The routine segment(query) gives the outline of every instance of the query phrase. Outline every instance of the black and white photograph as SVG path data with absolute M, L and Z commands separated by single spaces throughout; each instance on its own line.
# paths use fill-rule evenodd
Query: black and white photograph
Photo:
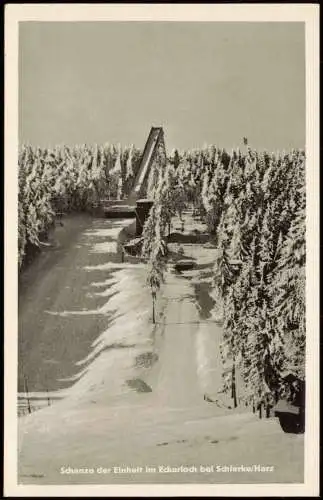
M 316 496 L 318 492 L 318 292 L 318 145 L 318 9 L 316 4 L 279 6 L 243 5 L 47 4 L 6 6 L 6 61 L 5 260 L 5 469 L 7 493 L 29 496 L 63 493 L 68 496 L 148 495 L 263 496 Z

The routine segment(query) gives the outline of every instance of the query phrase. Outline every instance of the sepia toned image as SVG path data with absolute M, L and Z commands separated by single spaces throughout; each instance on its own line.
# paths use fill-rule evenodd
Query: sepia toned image
M 226 496 L 226 485 L 240 494 L 246 486 L 268 485 L 271 496 L 282 486 L 306 486 L 306 438 L 313 438 L 314 420 L 309 403 L 316 357 L 309 368 L 309 315 L 308 298 L 313 224 L 307 217 L 316 197 L 308 177 L 317 167 L 308 133 L 308 53 L 306 20 L 198 19 L 115 19 L 107 17 L 65 19 L 28 17 L 17 22 L 17 112 L 16 185 L 15 269 L 17 281 L 16 360 L 14 370 L 16 449 L 7 452 L 16 458 L 16 485 L 23 492 L 36 485 L 55 493 L 55 487 L 80 486 L 81 496 L 91 484 L 104 487 L 143 486 L 167 486 L 198 487 L 218 485 L 212 494 Z

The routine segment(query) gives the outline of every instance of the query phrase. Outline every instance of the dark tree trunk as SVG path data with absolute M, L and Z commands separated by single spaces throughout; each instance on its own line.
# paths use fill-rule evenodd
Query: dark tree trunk
M 152 319 L 154 325 L 155 323 L 155 300 L 153 297 L 152 302 Z
M 233 399 L 234 408 L 236 408 L 238 406 L 237 401 L 236 384 L 236 380 L 235 365 L 233 365 L 232 372 L 232 395 L 231 395 Z
M 260 403 L 259 406 L 259 418 L 262 419 L 262 403 Z

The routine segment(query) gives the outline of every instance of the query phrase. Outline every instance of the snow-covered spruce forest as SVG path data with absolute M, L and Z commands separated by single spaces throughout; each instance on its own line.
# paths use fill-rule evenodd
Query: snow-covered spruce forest
M 39 246 L 41 241 L 45 238 L 55 219 L 55 214 L 79 211 L 90 211 L 102 198 L 109 199 L 116 199 L 124 197 L 129 193 L 140 164 L 141 151 L 132 146 L 124 148 L 108 144 L 101 146 L 92 146 L 84 145 L 71 148 L 67 146 L 58 146 L 53 149 L 41 148 L 30 146 L 22 146 L 19 152 L 18 169 L 19 182 L 18 217 L 19 234 L 18 239 L 19 267 L 23 264 L 25 254 L 30 246 Z
M 239 370 L 246 387 L 244 394 L 245 401 L 256 406 L 272 404 L 290 389 L 283 379 L 284 374 L 291 372 L 301 380 L 305 379 L 305 267 L 306 259 L 305 236 L 305 152 L 300 150 L 280 153 L 257 152 L 251 149 L 228 152 L 213 146 L 173 153 L 167 158 L 161 157 L 150 173 L 147 196 L 155 201 L 144 227 L 142 253 L 147 262 L 147 282 L 158 288 L 163 280 L 167 259 L 167 237 L 172 218 L 190 206 L 203 217 L 207 225 L 211 241 L 215 243 L 213 287 L 216 291 L 217 307 L 222 309 L 224 340 L 222 347 L 224 390 L 230 390 L 235 370 Z M 19 226 L 18 243 L 20 268 L 29 246 L 39 246 L 55 221 L 55 213 L 72 211 L 89 211 L 102 199 L 126 199 L 139 168 L 141 152 L 133 146 L 127 148 L 106 145 L 104 146 L 58 147 L 51 150 L 26 146 L 21 148 L 19 155 Z

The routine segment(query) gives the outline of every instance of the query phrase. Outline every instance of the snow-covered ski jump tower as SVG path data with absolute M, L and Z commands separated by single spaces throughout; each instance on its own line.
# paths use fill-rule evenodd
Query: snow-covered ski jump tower
M 126 200 L 111 201 L 104 208 L 105 215 L 109 218 L 115 218 L 136 217 L 136 235 L 139 236 L 141 234 L 143 225 L 148 215 L 153 202 L 147 195 L 148 180 L 151 173 L 158 170 L 161 160 L 166 159 L 166 150 L 164 136 L 164 132 L 162 127 L 151 127 L 142 155 L 138 172 L 135 179 L 130 195 Z

